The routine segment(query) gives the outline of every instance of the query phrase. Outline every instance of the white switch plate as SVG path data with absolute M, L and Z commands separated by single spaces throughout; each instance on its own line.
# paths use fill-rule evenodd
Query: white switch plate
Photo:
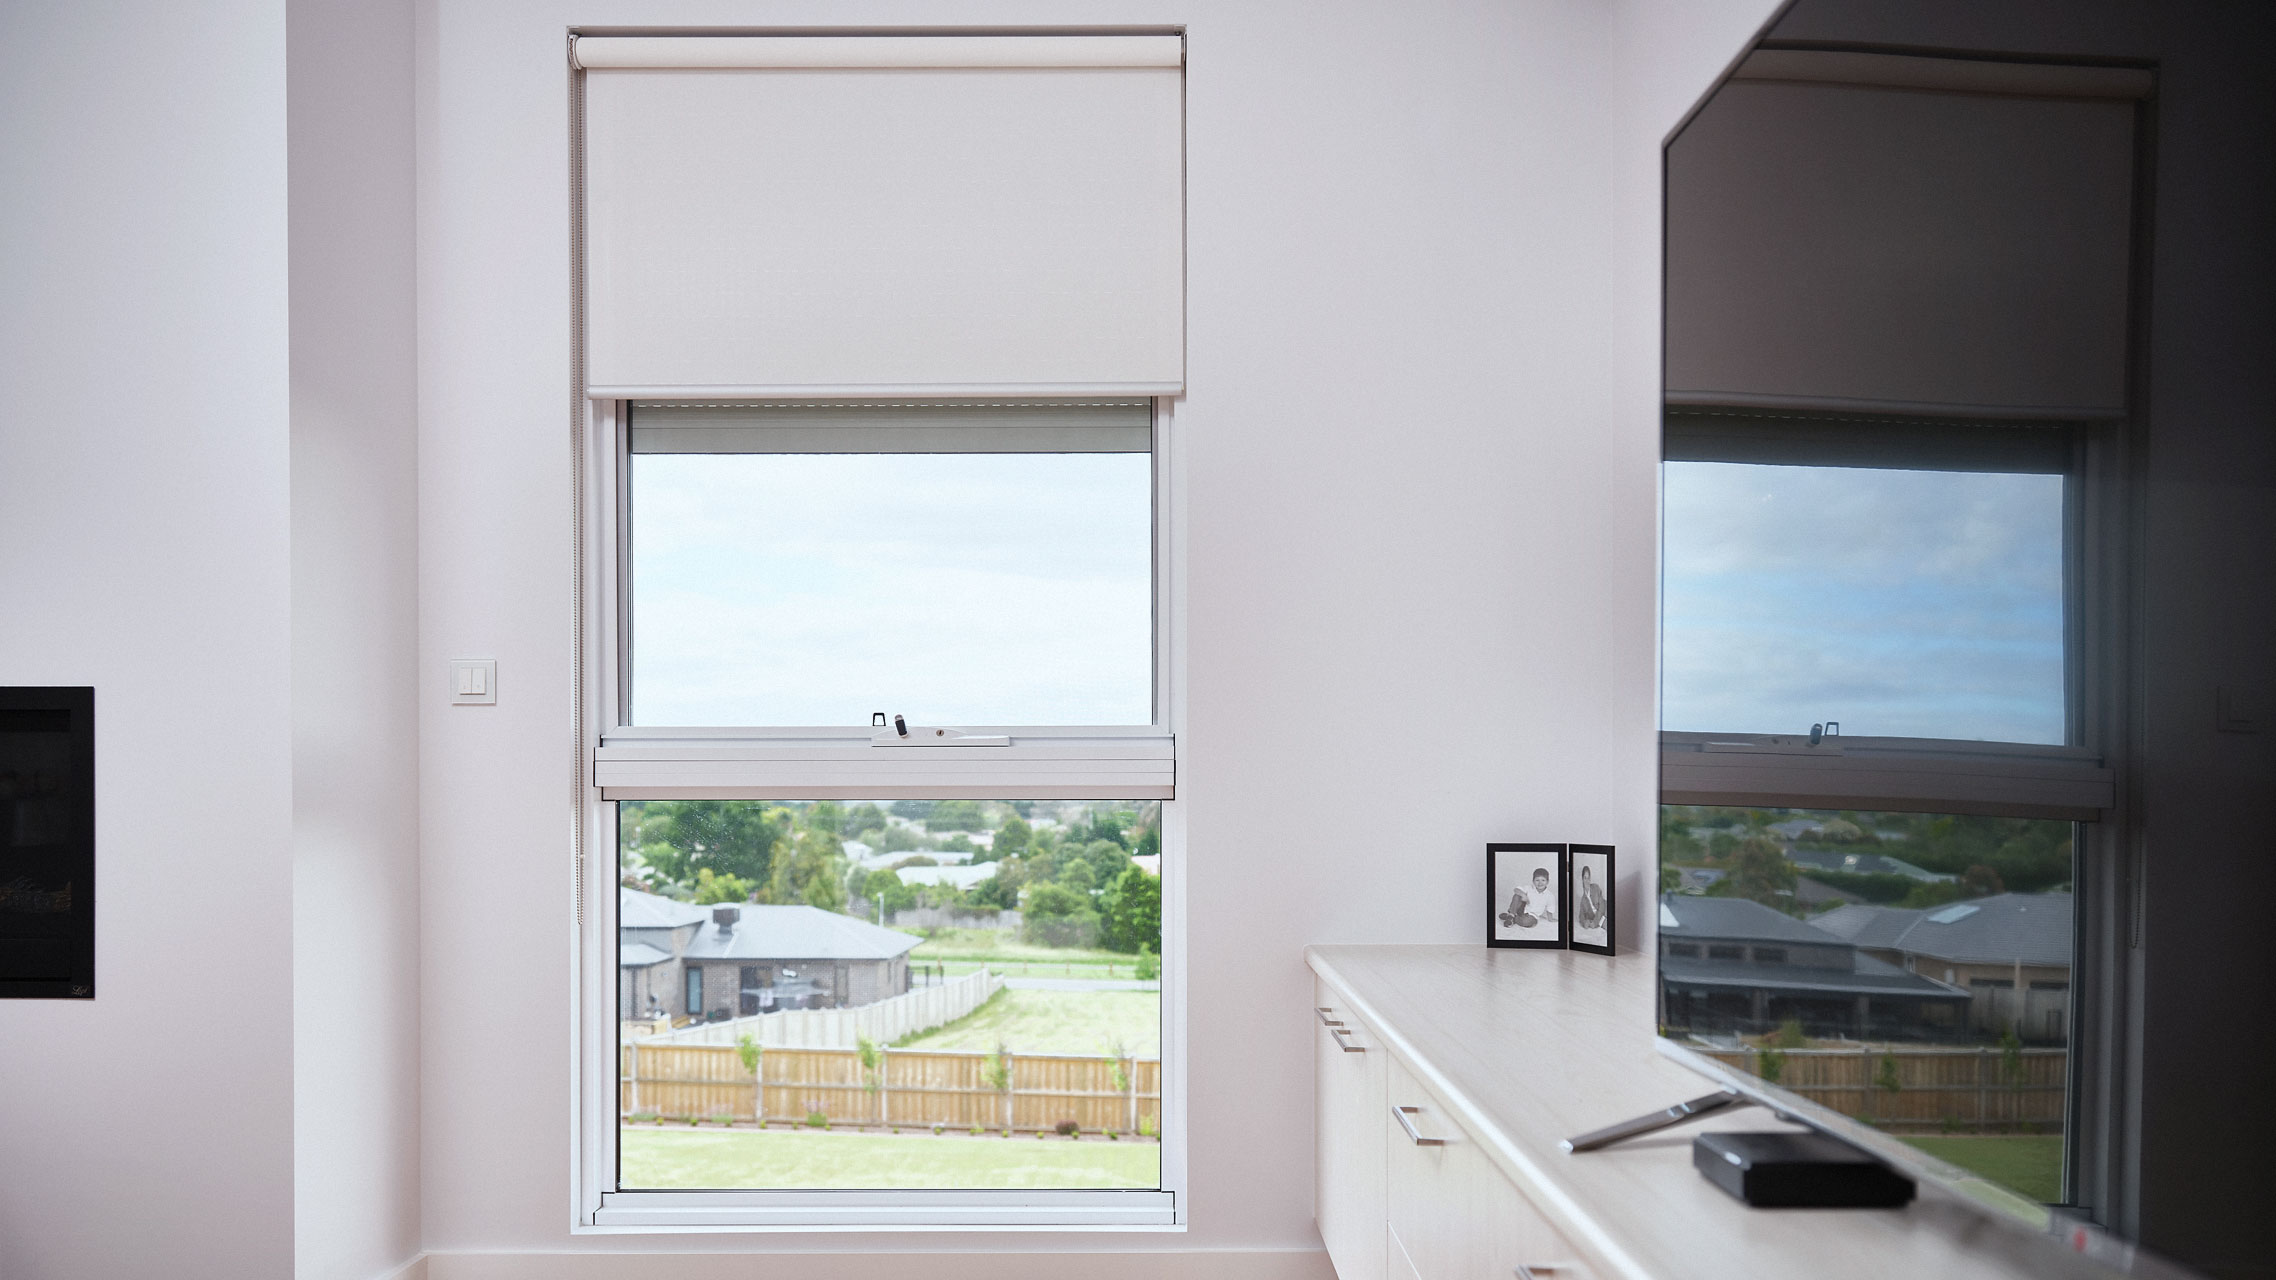
M 449 660 L 451 700 L 454 705 L 491 705 L 496 703 L 496 663 L 494 659 L 462 659 Z

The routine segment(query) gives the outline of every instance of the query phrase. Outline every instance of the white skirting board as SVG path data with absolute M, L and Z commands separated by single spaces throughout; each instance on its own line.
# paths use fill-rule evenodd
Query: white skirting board
M 1072 1274 L 1098 1280 L 1335 1280 L 1326 1253 L 1317 1250 L 1211 1251 L 1159 1251 L 1112 1253 L 792 1253 L 755 1251 L 732 1253 L 585 1252 L 533 1253 L 431 1253 L 385 1280 L 756 1280 L 873 1280 L 876 1276 L 919 1274 L 934 1280 L 1060 1280 Z

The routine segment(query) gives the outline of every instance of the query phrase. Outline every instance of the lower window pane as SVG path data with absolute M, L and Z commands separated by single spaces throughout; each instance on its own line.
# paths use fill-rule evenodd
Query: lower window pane
M 619 803 L 620 1189 L 1148 1189 L 1160 1186 L 1161 1018 L 1160 802 L 902 800 L 869 802 L 657 801 Z
M 1930 814 L 1663 806 L 1660 845 L 1660 1021 L 1667 1035 L 1824 1106 L 1875 1125 L 1978 1177 L 2035 1201 L 2063 1203 L 2075 912 L 2071 890 L 2075 827 L 2065 822 Z

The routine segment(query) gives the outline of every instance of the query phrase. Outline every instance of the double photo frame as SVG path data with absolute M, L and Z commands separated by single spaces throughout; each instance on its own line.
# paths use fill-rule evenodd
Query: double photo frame
M 1487 847 L 1487 945 L 1491 948 L 1576 950 L 1609 956 L 1613 954 L 1616 901 L 1614 846 L 1560 843 L 1489 843 Z

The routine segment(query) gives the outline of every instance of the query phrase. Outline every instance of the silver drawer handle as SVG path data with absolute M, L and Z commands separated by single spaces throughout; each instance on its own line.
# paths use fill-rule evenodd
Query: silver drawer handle
M 1317 1007 L 1316 1015 L 1324 1026 L 1333 1027 L 1343 1025 L 1339 1020 L 1330 1016 L 1332 1009 L 1328 1007 Z
M 1445 1145 L 1445 1139 L 1425 1136 L 1419 1132 L 1414 1123 L 1412 1117 L 1419 1114 L 1421 1108 L 1412 1106 L 1402 1106 L 1394 1104 L 1392 1108 L 1393 1115 L 1415 1146 L 1436 1146 Z
M 1540 1276 L 1571 1272 L 1572 1266 L 1568 1263 L 1535 1263 L 1533 1264 L 1518 1264 L 1513 1271 L 1514 1280 L 1538 1280 Z
M 1330 1027 L 1331 1036 L 1342 1051 L 1348 1053 L 1365 1053 L 1364 1047 L 1356 1044 L 1350 1038 L 1353 1034 L 1349 1028 L 1338 1025 Z

